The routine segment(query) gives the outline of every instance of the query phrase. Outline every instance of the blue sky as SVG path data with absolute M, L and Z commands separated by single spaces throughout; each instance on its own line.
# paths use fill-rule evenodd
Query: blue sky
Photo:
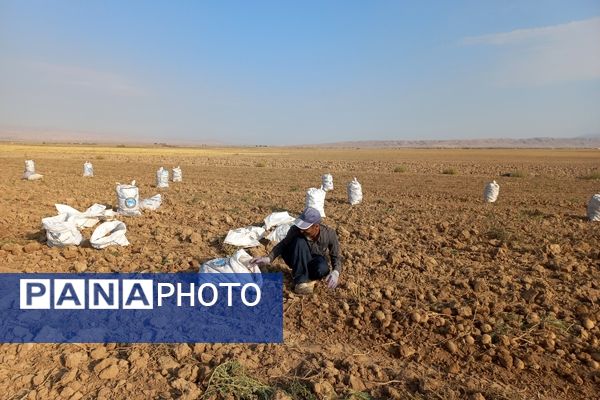
M 551 136 L 558 137 L 600 134 L 600 1 L 517 1 L 200 1 L 0 1 L 0 137 L 76 137 L 86 140 L 160 141 L 165 142 L 217 142 L 229 144 L 299 144 L 357 140 L 438 139 Z

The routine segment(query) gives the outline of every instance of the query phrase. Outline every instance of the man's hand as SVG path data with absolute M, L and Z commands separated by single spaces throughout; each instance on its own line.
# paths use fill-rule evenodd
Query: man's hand
M 257 265 L 261 266 L 266 264 L 270 264 L 271 261 L 269 257 L 268 256 L 264 256 L 262 257 L 258 257 L 252 258 L 250 261 L 250 266 Z
M 329 289 L 334 289 L 338 286 L 339 278 L 339 273 L 337 270 L 333 270 L 325 279 L 325 280 Z

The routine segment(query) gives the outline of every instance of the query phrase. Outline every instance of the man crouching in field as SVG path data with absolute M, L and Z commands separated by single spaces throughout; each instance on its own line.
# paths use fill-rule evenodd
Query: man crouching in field
M 314 208 L 309 207 L 294 221 L 294 225 L 290 228 L 285 238 L 274 247 L 268 256 L 252 258 L 251 264 L 263 265 L 270 263 L 281 255 L 286 264 L 292 269 L 292 275 L 295 287 L 294 291 L 298 294 L 309 294 L 313 292 L 315 282 L 325 277 L 328 286 L 331 290 L 337 287 L 341 270 L 341 262 L 339 254 L 339 242 L 335 230 L 321 223 L 321 217 L 319 211 Z M 325 256 L 328 251 L 333 268 L 331 272 Z

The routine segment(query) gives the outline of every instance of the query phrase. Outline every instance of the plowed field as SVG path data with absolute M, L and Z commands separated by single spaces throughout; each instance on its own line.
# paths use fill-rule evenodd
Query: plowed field
M 600 167 L 600 150 L 396 150 L 251 148 L 199 149 L 74 146 L 32 146 L 0 145 L 0 160 L 4 177 L 0 183 L 0 272 L 158 272 L 197 271 L 202 261 L 230 255 L 234 248 L 221 244 L 229 229 L 260 224 L 273 211 L 286 210 L 295 215 L 303 210 L 306 189 L 319 186 L 322 173 L 333 174 L 335 189 L 327 194 L 324 223 L 338 229 L 344 265 L 340 288 L 330 292 L 321 282 L 312 296 L 294 296 L 287 267 L 279 260 L 265 270 L 284 272 L 284 343 L 264 345 L 214 344 L 0 344 L 0 399 L 170 399 L 223 398 L 332 399 L 591 399 L 600 397 L 600 224 L 586 221 L 586 205 L 591 195 L 600 191 L 600 182 L 593 173 Z M 54 203 L 64 203 L 82 211 L 94 203 L 116 206 L 115 182 L 137 181 L 142 199 L 161 192 L 164 200 L 159 210 L 136 217 L 123 217 L 130 246 L 95 250 L 84 242 L 80 247 L 48 248 L 40 220 L 56 214 Z M 155 170 L 179 166 L 183 169 L 183 181 L 163 190 L 155 188 Z M 355 176 L 362 183 L 364 199 L 360 205 L 349 206 L 345 185 Z M 483 186 L 494 178 L 500 185 L 499 200 L 493 204 L 482 203 Z M 25 159 L 33 159 L 44 180 L 31 182 L 21 180 Z M 94 164 L 95 178 L 82 178 L 82 165 L 87 159 Z M 270 244 L 248 250 L 255 256 L 268 253 Z M 88 240 L 92 229 L 82 231 Z

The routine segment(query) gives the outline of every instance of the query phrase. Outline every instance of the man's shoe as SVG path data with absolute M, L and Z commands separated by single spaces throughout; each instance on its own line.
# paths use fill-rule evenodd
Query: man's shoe
M 294 289 L 295 294 L 304 295 L 312 294 L 314 290 L 315 282 L 317 281 L 308 281 L 310 282 L 305 282 L 297 284 Z

